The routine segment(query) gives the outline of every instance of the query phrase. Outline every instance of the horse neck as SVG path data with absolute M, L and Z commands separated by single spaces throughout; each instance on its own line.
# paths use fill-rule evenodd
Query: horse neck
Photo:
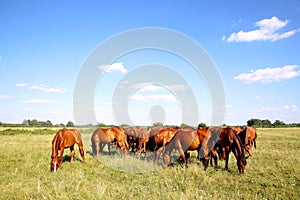
M 59 134 L 56 134 L 53 140 L 52 145 L 52 159 L 57 158 L 58 156 L 58 150 L 60 141 L 59 136 Z

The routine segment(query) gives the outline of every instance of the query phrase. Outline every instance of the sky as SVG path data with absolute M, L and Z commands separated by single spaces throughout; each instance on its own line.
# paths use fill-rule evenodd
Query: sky
M 0 1 L 0 121 L 4 123 L 22 123 L 23 119 L 51 120 L 53 124 L 66 123 L 72 120 L 75 124 L 88 123 L 97 123 L 114 124 L 131 123 L 135 125 L 150 125 L 155 122 L 173 125 L 184 123 L 194 126 L 201 122 L 211 125 L 216 114 L 214 110 L 214 93 L 225 94 L 223 123 L 233 125 L 244 125 L 250 118 L 268 119 L 272 122 L 279 120 L 289 123 L 300 122 L 300 96 L 298 88 L 300 84 L 300 0 L 248 1 L 182 1 L 176 0 L 156 1 L 30 1 L 13 1 Z M 89 66 L 101 75 L 95 80 L 90 77 L 84 77 L 87 83 L 91 82 L 92 86 L 85 89 L 92 92 L 93 107 L 86 107 L 92 111 L 82 115 L 83 121 L 78 121 L 76 110 L 78 97 L 81 101 L 86 93 L 76 96 L 78 79 L 91 55 L 106 42 L 123 35 L 130 30 L 140 30 L 150 27 L 165 30 L 180 34 L 198 44 L 213 62 L 220 77 L 208 77 L 204 74 L 197 73 L 191 63 L 173 52 L 148 48 L 138 49 L 118 56 L 110 63 L 102 63 L 100 58 L 117 52 L 119 48 L 126 48 L 140 40 L 148 41 L 145 35 L 139 35 L 125 43 L 107 47 L 94 66 Z M 163 74 L 157 72 L 150 78 L 145 74 L 133 75 L 144 65 L 166 67 L 169 73 Z M 132 92 L 116 100 L 115 95 L 123 91 L 121 85 L 132 81 L 129 77 L 139 80 L 144 77 L 149 81 L 130 86 Z M 225 91 L 213 91 L 208 79 L 221 83 Z M 185 43 L 170 36 L 170 45 L 180 49 Z M 171 80 L 169 84 L 157 81 L 160 74 Z M 187 108 L 182 101 L 194 99 L 196 103 Z M 128 119 L 118 119 L 122 112 L 127 113 Z M 124 100 L 127 106 L 120 108 L 117 104 Z M 183 91 L 192 92 L 180 99 L 180 95 Z M 196 122 L 188 118 L 197 113 Z M 91 118 L 87 114 L 95 115 L 95 119 Z M 154 34 L 153 38 L 160 36 Z M 193 52 L 197 58 L 197 52 Z

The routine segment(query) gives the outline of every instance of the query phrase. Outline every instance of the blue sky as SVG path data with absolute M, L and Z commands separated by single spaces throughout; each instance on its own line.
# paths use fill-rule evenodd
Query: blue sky
M 20 123 L 25 119 L 50 120 L 54 123 L 64 123 L 74 121 L 73 110 L 73 92 L 77 77 L 86 58 L 99 44 L 115 35 L 135 28 L 152 27 L 166 28 L 184 34 L 198 43 L 209 54 L 221 76 L 226 97 L 224 123 L 229 124 L 244 124 L 251 118 L 270 119 L 272 122 L 277 119 L 290 123 L 300 121 L 300 96 L 297 88 L 300 84 L 300 1 L 295 0 L 265 1 L 128 1 L 58 1 L 12 1 L 0 1 L 0 121 L 8 123 Z M 94 100 L 94 108 L 98 123 L 116 124 L 113 109 L 112 97 L 113 92 L 120 80 L 138 66 L 147 63 L 160 63 L 170 66 L 185 79 L 194 92 L 198 102 L 199 122 L 211 123 L 212 101 L 204 79 L 194 74 L 190 66 L 179 58 L 164 52 L 147 50 L 119 57 L 98 82 Z M 135 92 L 128 103 L 128 112 L 134 124 L 149 125 L 152 121 L 150 109 L 158 105 L 165 110 L 159 112 L 165 117 L 157 116 L 157 120 L 162 120 L 167 124 L 189 123 L 182 121 L 180 103 L 171 92 L 158 85 L 148 84 Z M 185 90 L 183 85 L 173 85 L 174 90 Z

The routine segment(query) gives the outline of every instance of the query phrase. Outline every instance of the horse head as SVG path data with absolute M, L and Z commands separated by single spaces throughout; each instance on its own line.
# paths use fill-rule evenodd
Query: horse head
M 238 164 L 238 169 L 240 173 L 244 174 L 244 171 L 247 164 L 247 163 L 246 159 L 248 159 L 244 157 L 240 159 L 237 164 Z

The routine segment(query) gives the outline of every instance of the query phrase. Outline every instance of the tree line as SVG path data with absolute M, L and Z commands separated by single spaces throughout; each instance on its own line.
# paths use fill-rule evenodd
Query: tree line
M 69 121 L 65 124 L 62 123 L 58 124 L 54 124 L 49 120 L 44 121 L 40 121 L 36 119 L 24 119 L 22 123 L 18 124 L 19 123 L 4 123 L 0 122 L 0 126 L 5 127 L 66 127 L 74 127 L 74 123 L 70 121 Z
M 5 127 L 74 127 L 75 125 L 73 122 L 69 121 L 65 124 L 62 123 L 58 124 L 54 124 L 49 120 L 44 121 L 40 121 L 36 119 L 24 119 L 22 123 L 18 124 L 10 123 L 2 123 L 0 120 L 0 126 Z M 247 125 L 250 126 L 260 128 L 273 128 L 294 127 L 300 127 L 300 123 L 286 123 L 280 120 L 276 120 L 272 123 L 269 119 L 250 119 L 247 121 Z M 110 127 L 114 125 L 107 125 L 103 123 L 100 123 L 97 125 L 88 124 L 84 126 L 87 126 Z M 159 126 L 164 127 L 165 125 L 160 122 L 156 122 L 158 123 L 153 123 L 153 126 Z M 183 123 L 179 126 L 182 128 L 190 125 Z M 199 124 L 201 127 L 205 127 L 206 125 L 205 123 L 201 123 Z M 130 126 L 125 124 L 124 124 L 120 126 Z M 223 124 L 224 127 L 227 124 Z
M 280 120 L 276 120 L 272 123 L 269 119 L 250 119 L 247 121 L 247 125 L 249 126 L 261 128 L 276 128 L 293 127 L 300 127 L 300 123 L 288 123 L 288 124 Z

